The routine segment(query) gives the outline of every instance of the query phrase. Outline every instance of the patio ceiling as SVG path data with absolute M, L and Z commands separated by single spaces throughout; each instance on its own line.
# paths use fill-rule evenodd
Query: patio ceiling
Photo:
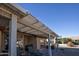
M 19 31 L 31 34 L 35 35 L 40 36 L 48 37 L 48 34 L 51 34 L 52 37 L 57 36 L 56 34 L 47 27 L 42 23 L 35 18 L 35 17 L 30 14 L 25 17 L 19 20 L 18 21 L 17 26 Z

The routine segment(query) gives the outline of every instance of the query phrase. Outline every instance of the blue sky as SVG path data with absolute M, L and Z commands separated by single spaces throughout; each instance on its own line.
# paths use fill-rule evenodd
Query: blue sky
M 62 36 L 75 36 L 79 35 L 79 4 L 52 4 L 54 3 L 48 4 L 39 4 L 27 3 L 23 4 L 25 3 L 21 4 L 18 4 L 21 6 L 25 9 L 29 11 L 30 13 L 31 11 L 31 14 L 37 18 L 39 20 L 51 29 L 59 35 Z

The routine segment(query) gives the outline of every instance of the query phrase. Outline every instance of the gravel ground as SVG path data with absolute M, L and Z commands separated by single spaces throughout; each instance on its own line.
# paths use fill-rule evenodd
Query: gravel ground
M 79 48 L 59 48 L 56 50 L 55 48 L 52 53 L 53 53 L 53 56 L 79 56 Z

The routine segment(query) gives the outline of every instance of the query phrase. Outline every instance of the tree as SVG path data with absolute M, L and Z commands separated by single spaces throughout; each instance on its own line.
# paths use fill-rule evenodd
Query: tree
M 72 47 L 74 46 L 73 42 L 71 38 L 67 38 L 67 46 Z

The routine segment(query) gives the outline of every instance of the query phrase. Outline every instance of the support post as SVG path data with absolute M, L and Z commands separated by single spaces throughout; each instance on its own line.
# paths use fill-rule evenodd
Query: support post
M 37 45 L 37 49 L 40 49 L 40 39 L 41 39 L 43 38 L 36 37 Z
M 12 14 L 12 18 L 9 25 L 10 25 L 9 30 L 9 55 L 12 56 L 16 56 L 17 54 L 16 44 L 17 38 L 17 16 Z
M 50 35 L 49 33 L 48 36 L 48 50 L 49 56 L 52 56 L 51 46 Z

